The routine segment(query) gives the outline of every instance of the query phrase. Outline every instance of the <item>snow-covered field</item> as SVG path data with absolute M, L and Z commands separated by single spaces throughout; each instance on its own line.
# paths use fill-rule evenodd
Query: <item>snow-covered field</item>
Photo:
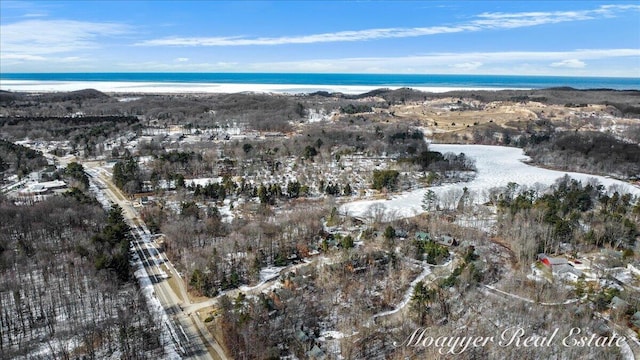
M 484 203 L 488 198 L 489 190 L 498 187 L 503 187 L 512 182 L 541 190 L 546 189 L 558 179 L 566 174 L 585 183 L 591 179 L 595 179 L 607 188 L 618 187 L 618 191 L 627 192 L 640 196 L 640 189 L 618 180 L 588 174 L 558 171 L 541 168 L 525 164 L 522 160 L 528 160 L 521 149 L 517 148 L 497 146 L 473 145 L 431 144 L 429 149 L 445 153 L 450 152 L 457 153 L 463 153 L 476 161 L 477 173 L 476 178 L 469 182 L 443 185 L 429 188 L 434 191 L 442 203 L 445 198 L 456 196 L 456 200 L 450 203 L 457 204 L 457 200 L 462 194 L 462 188 L 467 187 L 471 193 L 475 203 Z M 364 200 L 347 203 L 340 207 L 340 212 L 355 216 L 368 216 L 375 207 L 384 206 L 385 213 L 395 218 L 411 217 L 423 212 L 421 205 L 423 197 L 427 189 L 419 189 L 396 196 L 389 200 Z
M 217 177 L 213 178 L 201 178 L 185 179 L 185 185 L 190 186 L 197 186 L 195 185 L 205 186 L 209 184 L 221 183 L 222 179 L 222 177 Z
M 1 80 L 0 89 L 8 91 L 43 92 L 66 91 L 75 91 L 90 88 L 105 92 L 120 93 L 228 93 L 247 92 L 270 93 L 285 93 L 289 94 L 306 93 L 321 91 L 338 92 L 350 94 L 364 93 L 385 86 L 358 86 L 336 85 L 306 85 L 284 84 L 237 84 L 215 83 L 179 83 L 145 82 L 75 81 L 44 81 L 22 80 Z M 445 92 L 461 89 L 448 87 L 416 87 L 414 89 L 429 92 Z M 464 88 L 464 90 L 502 90 L 497 88 Z M 393 86 L 389 89 L 398 89 L 400 86 Z

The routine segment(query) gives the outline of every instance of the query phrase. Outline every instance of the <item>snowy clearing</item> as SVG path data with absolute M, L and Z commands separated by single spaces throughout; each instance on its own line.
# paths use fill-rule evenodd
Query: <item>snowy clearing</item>
M 595 179 L 607 188 L 614 186 L 621 190 L 640 196 L 640 188 L 632 186 L 622 181 L 600 176 L 581 173 L 567 172 L 546 169 L 528 165 L 523 162 L 529 159 L 520 148 L 497 146 L 477 145 L 431 144 L 429 149 L 445 153 L 450 152 L 457 153 L 463 153 L 476 161 L 477 175 L 472 181 L 431 187 L 441 201 L 444 197 L 456 194 L 459 198 L 462 194 L 462 188 L 466 186 L 473 195 L 475 204 L 487 202 L 489 190 L 493 188 L 503 187 L 512 182 L 517 184 L 542 190 L 547 188 L 566 174 L 585 183 L 591 179 Z M 372 205 L 384 206 L 384 210 L 388 217 L 395 218 L 404 218 L 414 216 L 424 212 L 421 206 L 423 197 L 427 189 L 419 189 L 395 196 L 389 200 L 364 200 L 347 203 L 341 206 L 340 211 L 351 216 L 366 216 L 372 213 Z

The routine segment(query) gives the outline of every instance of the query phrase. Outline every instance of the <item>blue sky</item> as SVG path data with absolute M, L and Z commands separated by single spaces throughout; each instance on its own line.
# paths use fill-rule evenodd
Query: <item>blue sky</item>
M 607 76 L 640 77 L 640 1 L 494 1 L 233 1 L 23 1 L 1 0 L 0 5 L 0 72 L 305 72 L 352 73 L 487 74 Z

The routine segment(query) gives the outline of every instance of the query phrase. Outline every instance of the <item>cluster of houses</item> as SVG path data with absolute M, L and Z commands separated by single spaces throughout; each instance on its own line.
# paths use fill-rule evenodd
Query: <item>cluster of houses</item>
M 552 257 L 543 253 L 537 255 L 537 263 L 531 266 L 535 276 L 545 277 L 545 273 L 553 278 L 574 282 L 581 278 L 587 281 L 598 281 L 598 276 L 593 272 L 592 265 L 594 269 L 598 268 L 596 264 L 585 264 L 578 260 L 571 261 L 564 257 Z M 637 283 L 640 278 L 640 262 L 636 261 L 632 261 L 624 268 L 601 269 L 606 278 L 605 284 L 610 287 L 614 287 L 620 291 L 627 290 L 634 291 L 638 291 Z M 631 304 L 618 296 L 615 296 L 611 299 L 609 307 L 611 311 L 611 316 L 617 318 L 625 317 L 630 309 Z M 640 332 L 640 311 L 636 311 L 629 317 L 628 324 Z
M 262 138 L 277 138 L 286 136 L 284 133 L 272 131 L 273 132 L 262 132 L 244 129 L 243 125 L 235 124 L 231 127 L 198 129 L 200 128 L 188 128 L 181 125 L 170 125 L 166 128 L 150 127 L 144 128 L 138 138 L 139 141 L 146 142 L 152 142 L 159 139 L 164 143 L 176 145 L 181 142 L 193 142 L 224 140 L 245 140 L 249 139 L 254 140 Z M 131 142 L 137 137 L 135 133 L 131 132 L 125 136 L 127 142 Z
M 537 255 L 537 262 L 540 266 L 532 265 L 533 275 L 545 275 L 540 273 L 541 269 L 545 271 L 553 277 L 573 282 L 577 281 L 581 277 L 586 281 L 596 281 L 598 278 L 594 272 L 597 271 L 611 275 L 611 272 L 621 271 L 629 276 L 640 278 L 640 262 L 636 261 L 629 262 L 625 268 L 616 268 L 606 269 L 591 260 L 570 260 L 565 257 L 552 257 L 546 254 L 542 253 Z M 621 285 L 627 285 L 624 280 L 618 279 L 615 275 L 609 277 Z M 611 255 L 612 251 L 603 251 L 604 256 L 613 256 L 618 255 L 621 257 L 620 253 Z

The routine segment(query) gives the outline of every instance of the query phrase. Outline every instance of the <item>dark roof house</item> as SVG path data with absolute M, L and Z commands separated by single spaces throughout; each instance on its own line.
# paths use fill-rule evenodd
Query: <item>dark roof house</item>
M 311 349 L 311 350 L 306 353 L 309 359 L 318 360 L 322 360 L 326 359 L 326 356 L 322 350 L 316 345 Z
M 635 327 L 640 328 L 640 311 L 637 311 L 631 316 L 630 321 Z

